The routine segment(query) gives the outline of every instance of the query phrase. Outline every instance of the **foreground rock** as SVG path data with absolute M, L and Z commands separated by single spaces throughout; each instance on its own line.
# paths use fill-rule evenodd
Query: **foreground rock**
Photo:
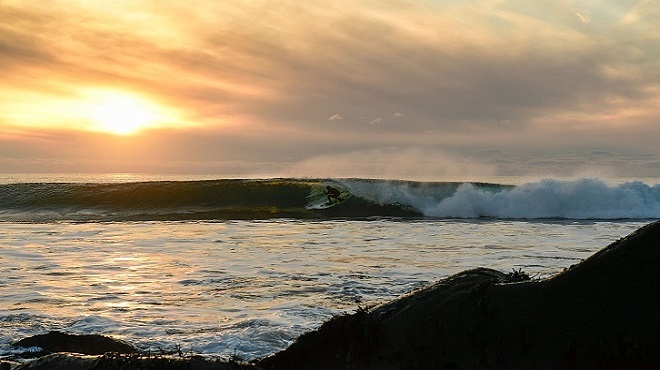
M 64 333 L 55 331 L 52 331 L 46 334 L 37 335 L 23 339 L 13 344 L 16 347 L 38 347 L 42 349 L 42 353 L 66 352 L 90 355 L 101 355 L 110 352 L 124 354 L 133 353 L 137 350 L 127 343 L 104 336 L 98 335 L 77 335 Z
M 101 356 L 87 356 L 67 354 L 51 354 L 18 367 L 17 370 L 231 370 L 254 369 L 252 366 L 216 361 L 212 361 L 197 357 L 187 358 L 147 357 L 141 357 L 137 355 L 122 355 L 108 354 Z
M 660 369 L 660 221 L 646 226 L 607 247 L 581 263 L 550 279 L 542 281 L 531 281 L 522 273 L 505 274 L 491 269 L 477 269 L 463 272 L 443 280 L 429 287 L 370 310 L 359 310 L 355 314 L 336 317 L 325 323 L 317 330 L 303 335 L 288 349 L 258 362 L 254 366 L 210 362 L 197 358 L 182 359 L 144 358 L 134 355 L 77 356 L 54 354 L 21 366 L 20 370 L 63 369 L 78 370 L 109 369 L 263 369 L 267 370 L 324 369 L 477 369 L 481 368 L 524 369 Z
M 127 343 L 101 335 L 78 335 L 52 331 L 46 334 L 32 336 L 14 343 L 14 347 L 40 347 L 40 351 L 36 353 L 39 358 L 16 367 L 17 370 L 143 370 L 180 370 L 230 370 L 253 369 L 253 367 L 232 362 L 213 360 L 192 356 L 185 357 L 161 356 L 155 356 L 138 353 L 136 349 Z M 36 357 L 31 355 L 33 352 L 28 351 L 24 357 Z M 5 370 L 1 367 L 0 363 L 0 370 Z
M 332 319 L 316 331 L 303 335 L 288 349 L 263 360 L 258 365 L 266 370 L 287 369 L 469 369 L 477 368 L 526 369 L 594 368 L 660 369 L 660 223 L 655 222 L 612 244 L 576 266 L 548 280 L 507 283 L 507 277 L 497 271 L 482 269 L 467 271 L 448 278 L 430 287 L 371 310 Z

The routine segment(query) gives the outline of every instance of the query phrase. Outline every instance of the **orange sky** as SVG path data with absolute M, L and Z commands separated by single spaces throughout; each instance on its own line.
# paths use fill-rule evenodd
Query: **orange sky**
M 609 0 L 535 2 L 519 0 L 431 1 L 145 1 L 0 0 L 0 172 L 159 172 L 299 176 L 425 177 L 528 174 L 571 175 L 593 172 L 619 176 L 660 176 L 660 53 L 660 2 Z

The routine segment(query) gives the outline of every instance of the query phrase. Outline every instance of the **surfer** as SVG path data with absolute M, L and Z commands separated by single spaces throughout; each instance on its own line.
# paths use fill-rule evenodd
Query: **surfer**
M 339 198 L 340 194 L 340 191 L 336 188 L 330 186 L 326 186 L 326 190 L 324 192 L 327 196 L 328 200 L 328 204 L 332 204 L 334 198 L 337 202 L 341 202 L 341 199 Z

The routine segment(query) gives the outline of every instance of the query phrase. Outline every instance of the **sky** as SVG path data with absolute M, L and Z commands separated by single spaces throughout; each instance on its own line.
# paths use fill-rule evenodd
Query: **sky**
M 565 176 L 660 177 L 660 2 L 656 0 L 423 0 L 411 1 L 111 0 L 0 0 L 0 172 L 118 172 L 210 174 L 219 176 L 358 177 L 443 179 L 448 177 L 513 176 Z

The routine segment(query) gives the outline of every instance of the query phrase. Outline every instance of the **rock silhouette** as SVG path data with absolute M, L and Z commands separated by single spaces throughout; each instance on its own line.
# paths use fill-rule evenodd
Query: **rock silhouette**
M 315 331 L 303 335 L 289 348 L 257 363 L 264 369 L 463 369 L 486 368 L 519 369 L 660 368 L 660 252 L 660 222 L 655 222 L 610 245 L 581 263 L 552 278 L 542 281 L 510 282 L 514 274 L 506 275 L 490 269 L 476 269 L 457 274 L 428 287 L 371 310 L 334 318 Z
M 110 352 L 127 354 L 128 353 L 133 353 L 137 350 L 127 343 L 101 335 L 77 335 L 64 333 L 56 331 L 52 331 L 46 334 L 37 335 L 23 339 L 13 344 L 15 347 L 39 347 L 48 352 L 52 353 L 57 352 L 66 352 L 90 355 L 101 355 Z

